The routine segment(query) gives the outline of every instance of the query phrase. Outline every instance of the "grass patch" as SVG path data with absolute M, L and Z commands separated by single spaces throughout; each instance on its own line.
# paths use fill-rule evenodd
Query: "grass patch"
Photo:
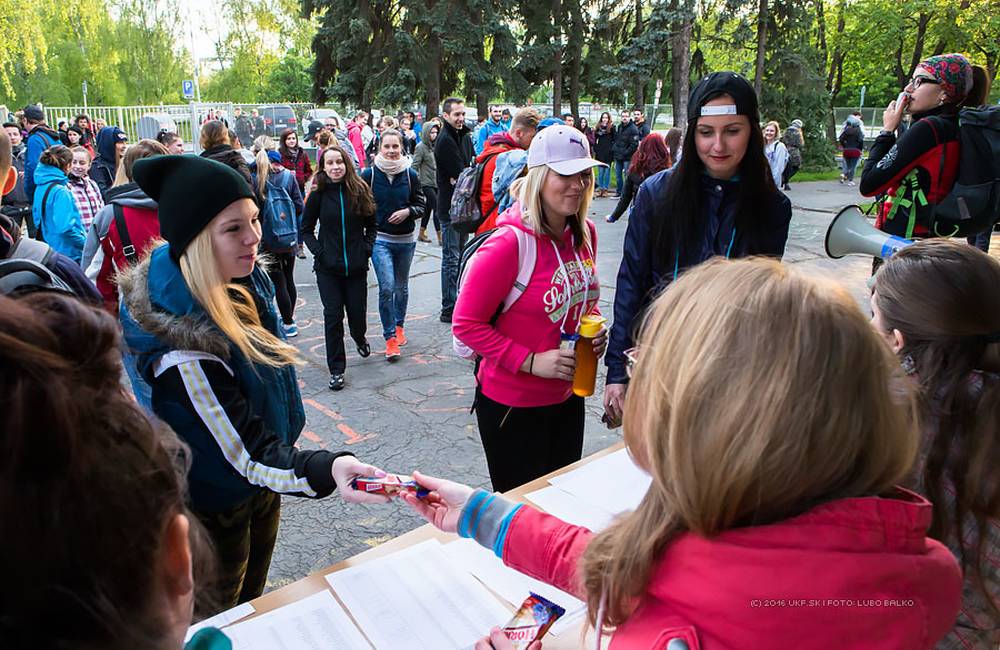
M 827 170 L 823 171 L 800 171 L 794 175 L 792 180 L 795 182 L 822 181 L 836 180 L 840 178 L 841 172 L 838 170 Z

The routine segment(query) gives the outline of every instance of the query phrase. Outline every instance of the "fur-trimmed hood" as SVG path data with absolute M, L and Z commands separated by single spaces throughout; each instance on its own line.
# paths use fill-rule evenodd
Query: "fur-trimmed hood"
M 150 255 L 132 267 L 118 272 L 119 289 L 122 297 L 121 318 L 127 344 L 136 353 L 147 354 L 172 350 L 190 350 L 206 352 L 227 360 L 230 355 L 230 343 L 211 321 L 191 294 L 176 263 L 169 256 L 168 245 L 164 243 L 153 250 Z

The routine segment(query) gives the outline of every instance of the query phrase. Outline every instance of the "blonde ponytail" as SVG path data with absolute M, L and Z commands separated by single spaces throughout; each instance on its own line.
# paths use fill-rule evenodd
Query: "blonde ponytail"
M 297 349 L 281 340 L 262 325 L 253 296 L 248 289 L 240 285 L 224 281 L 215 262 L 210 231 L 206 227 L 190 244 L 180 259 L 181 271 L 186 283 L 194 298 L 205 310 L 212 321 L 222 332 L 251 362 L 276 367 L 302 363 L 302 359 Z
M 256 153 L 257 181 L 257 185 L 258 195 L 262 198 L 267 196 L 266 187 L 270 171 L 270 162 L 267 149 L 262 149 Z

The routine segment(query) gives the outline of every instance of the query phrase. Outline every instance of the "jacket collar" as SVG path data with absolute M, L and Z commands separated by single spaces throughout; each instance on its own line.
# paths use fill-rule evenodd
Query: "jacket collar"
M 455 129 L 447 120 L 443 120 L 443 131 L 448 133 L 457 141 L 463 136 L 470 133 L 470 131 L 468 127 L 464 125 L 461 129 Z

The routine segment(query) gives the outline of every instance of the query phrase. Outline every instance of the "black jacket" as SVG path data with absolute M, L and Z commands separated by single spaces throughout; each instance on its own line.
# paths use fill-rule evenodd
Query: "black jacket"
M 630 160 L 632 156 L 638 148 L 641 138 L 641 134 L 637 126 L 631 120 L 623 126 L 619 125 L 615 130 L 613 148 L 613 156 L 616 161 Z
M 755 232 L 742 232 L 734 227 L 740 181 L 716 181 L 706 175 L 702 179 L 703 238 L 700 245 L 690 250 L 676 250 L 674 254 L 664 255 L 655 249 L 655 222 L 671 217 L 657 208 L 661 198 L 666 194 L 673 170 L 664 170 L 647 178 L 638 188 L 623 245 L 623 254 L 617 278 L 614 306 L 614 319 L 605 361 L 607 368 L 607 383 L 627 383 L 624 351 L 633 346 L 635 332 L 645 309 L 677 274 L 716 255 L 738 258 L 754 255 L 763 255 L 781 258 L 785 248 L 791 216 L 791 203 L 785 195 L 776 191 L 758 213 Z
M 426 208 L 426 198 L 416 172 L 410 167 L 402 173 L 396 174 L 390 183 L 388 175 L 373 165 L 359 175 L 371 187 L 376 206 L 376 226 L 378 231 L 391 235 L 404 235 L 414 232 L 416 223 L 422 219 Z M 393 212 L 405 208 L 409 210 L 409 217 L 397 224 L 389 223 L 388 218 Z
M 221 144 L 203 151 L 200 156 L 225 164 L 240 173 L 244 178 L 257 197 L 257 194 L 249 167 L 241 154 L 230 145 L 226 144 Z
M 301 234 L 302 240 L 314 255 L 314 269 L 346 276 L 367 271 L 369 258 L 376 239 L 376 226 L 375 215 L 361 216 L 354 212 L 342 183 L 329 182 L 323 189 L 311 192 L 305 204 Z M 319 235 L 314 234 L 317 223 L 319 227 Z
M 594 157 L 600 161 L 609 164 L 613 162 L 614 130 L 614 126 L 609 124 L 606 128 L 598 126 L 594 130 L 595 141 L 594 150 Z
M 471 136 L 471 131 L 465 126 L 459 131 L 445 121 L 434 146 L 437 184 L 439 191 L 452 192 L 454 186 L 451 180 L 457 180 L 462 171 L 469 166 L 475 155 L 474 148 Z

